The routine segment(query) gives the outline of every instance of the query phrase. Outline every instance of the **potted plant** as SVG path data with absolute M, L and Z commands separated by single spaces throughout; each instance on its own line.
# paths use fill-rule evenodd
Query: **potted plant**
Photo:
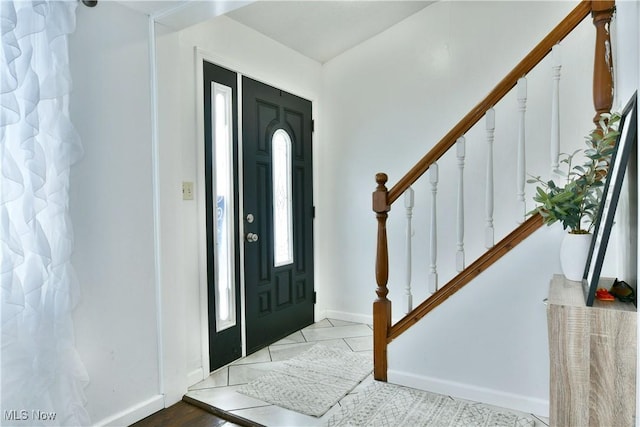
M 539 205 L 528 214 L 540 213 L 545 224 L 549 225 L 560 222 L 565 230 L 569 230 L 562 243 L 560 252 L 561 264 L 565 277 L 570 280 L 581 281 L 583 275 L 591 239 L 591 233 L 598 216 L 603 187 L 618 134 L 619 114 L 602 114 L 597 128 L 592 131 L 586 139 L 587 149 L 577 150 L 571 154 L 562 154 L 561 163 L 567 165 L 566 172 L 558 171 L 565 179 L 564 185 L 559 185 L 553 180 L 544 181 L 540 176 L 533 177 L 526 182 L 537 184 L 536 193 L 533 198 Z M 585 163 L 574 165 L 577 154 L 583 154 Z

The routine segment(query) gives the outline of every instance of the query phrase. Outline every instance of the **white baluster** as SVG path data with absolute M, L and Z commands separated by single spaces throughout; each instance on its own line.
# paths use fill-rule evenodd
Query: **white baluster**
M 557 173 L 559 169 L 560 137 L 560 130 L 559 95 L 561 67 L 560 49 L 559 45 L 554 45 L 552 52 L 552 59 L 553 63 L 552 72 L 553 79 L 552 86 L 551 124 L 550 146 L 551 166 L 552 173 Z
M 458 174 L 457 212 L 457 242 L 456 265 L 457 272 L 464 270 L 465 266 L 464 239 L 464 176 L 465 152 L 465 136 L 458 138 L 456 145 L 457 154 Z
M 519 78 L 517 85 L 517 96 L 519 116 L 518 150 L 517 153 L 517 200 L 522 213 L 522 217 L 518 219 L 518 223 L 524 222 L 526 216 L 525 187 L 526 164 L 525 147 L 525 121 L 527 94 L 527 82 L 526 78 Z
M 430 235 L 430 255 L 431 261 L 429 279 L 429 290 L 432 294 L 437 291 L 438 287 L 437 260 L 437 222 L 436 220 L 437 204 L 438 165 L 435 163 L 429 167 L 429 179 L 431 186 L 432 199 L 431 210 Z
M 414 206 L 414 191 L 410 186 L 405 193 L 405 205 L 407 221 L 406 232 L 406 277 L 405 300 L 405 312 L 408 314 L 412 309 L 412 294 L 411 290 L 412 270 L 412 213 Z
M 493 162 L 493 147 L 495 127 L 495 110 L 492 108 L 487 111 L 486 116 L 487 148 L 486 179 L 486 192 L 485 196 L 486 212 L 485 245 L 488 249 L 494 246 L 494 230 L 493 221 L 494 199 Z

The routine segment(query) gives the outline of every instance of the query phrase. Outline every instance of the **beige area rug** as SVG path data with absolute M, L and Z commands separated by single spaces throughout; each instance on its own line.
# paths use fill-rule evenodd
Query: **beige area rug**
M 320 417 L 371 373 L 372 368 L 371 354 L 361 354 L 321 345 L 315 345 L 306 352 L 285 362 L 282 366 L 255 380 L 239 388 L 238 392 L 287 409 L 313 416 Z
M 363 427 L 367 426 L 386 427 L 424 426 L 449 427 L 457 426 L 464 427 L 504 426 L 513 427 L 533 427 L 535 423 L 533 418 L 525 417 L 486 405 L 467 401 L 455 400 L 450 397 L 419 390 L 386 383 L 374 382 L 361 392 L 354 394 L 354 398 L 342 403 L 341 410 L 329 419 L 328 427 Z

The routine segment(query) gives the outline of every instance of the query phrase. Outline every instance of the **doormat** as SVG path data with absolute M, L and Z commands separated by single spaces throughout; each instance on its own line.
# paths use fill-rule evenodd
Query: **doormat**
M 536 424 L 533 418 L 520 415 L 479 403 L 452 399 L 451 397 L 391 384 L 379 382 L 374 382 L 361 392 L 354 394 L 354 398 L 342 404 L 340 411 L 331 417 L 328 422 L 328 427 L 356 427 L 375 426 L 379 427 L 430 426 L 446 427 L 463 426 L 482 427 L 486 426 L 515 427 L 532 427 Z
M 311 416 L 320 417 L 368 376 L 372 370 L 372 363 L 370 354 L 361 354 L 321 345 L 316 345 L 306 352 L 285 362 L 282 366 L 236 390 L 241 393 L 275 405 Z

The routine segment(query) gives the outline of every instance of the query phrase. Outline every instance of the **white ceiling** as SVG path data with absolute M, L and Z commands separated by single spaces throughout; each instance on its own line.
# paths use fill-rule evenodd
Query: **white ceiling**
M 115 0 L 119 3 L 127 7 L 148 15 L 153 15 L 173 10 L 188 3 L 188 0 Z
M 287 0 L 283 1 L 267 0 L 250 1 L 240 0 L 117 0 L 122 4 L 143 13 L 156 17 L 157 21 L 178 30 L 224 13 L 229 17 L 302 54 L 319 62 L 324 63 L 347 50 L 380 33 L 434 2 L 429 0 Z
M 380 33 L 427 6 L 434 1 L 406 1 L 402 0 L 390 1 L 365 0 L 321 1 L 302 0 L 294 1 L 278 1 L 265 0 L 255 2 L 227 13 L 227 16 L 302 54 L 319 62 L 324 63 L 347 50 Z

